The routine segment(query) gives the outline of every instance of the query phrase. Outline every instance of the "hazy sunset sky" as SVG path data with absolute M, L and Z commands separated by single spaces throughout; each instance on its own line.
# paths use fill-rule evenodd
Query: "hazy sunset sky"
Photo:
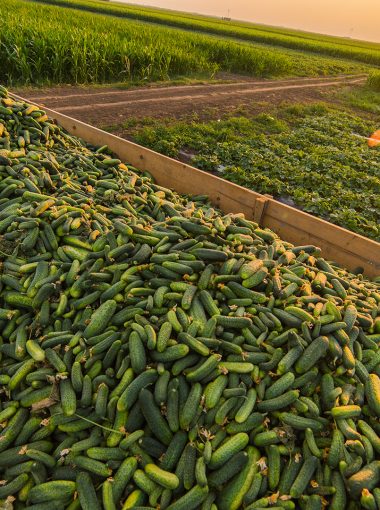
M 126 2 L 142 5 L 148 5 L 172 9 L 222 16 L 227 16 L 229 11 L 231 17 L 235 19 L 242 19 L 270 25 L 282 26 L 335 35 L 348 36 L 355 38 L 380 42 L 380 0 L 259 0 L 133 0 L 133 2 Z

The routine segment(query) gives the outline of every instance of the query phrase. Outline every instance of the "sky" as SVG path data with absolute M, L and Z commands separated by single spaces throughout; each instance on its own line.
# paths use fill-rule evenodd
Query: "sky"
M 341 36 L 348 36 L 359 39 L 380 42 L 380 0 L 244 0 L 131 0 L 127 3 L 153 6 L 185 11 L 221 16 L 229 15 L 233 18 L 271 25 L 302 29 L 308 31 Z

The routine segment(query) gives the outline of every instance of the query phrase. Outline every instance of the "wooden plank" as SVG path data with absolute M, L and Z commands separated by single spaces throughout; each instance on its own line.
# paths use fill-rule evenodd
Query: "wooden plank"
M 352 270 L 361 267 L 370 278 L 380 275 L 380 244 L 376 242 L 281 203 L 273 199 L 224 180 L 208 173 L 167 157 L 89 125 L 49 109 L 43 108 L 50 117 L 54 119 L 71 133 L 94 145 L 106 145 L 123 160 L 144 171 L 149 171 L 157 181 L 161 185 L 185 194 L 207 194 L 214 205 L 227 213 L 243 213 L 249 218 L 259 220 L 260 224 L 273 230 L 283 239 L 298 245 L 313 244 L 321 248 L 324 256 Z
M 264 197 L 260 197 L 255 200 L 255 206 L 254 210 L 253 219 L 256 222 L 260 225 L 264 224 L 263 223 L 263 218 L 265 214 L 266 207 L 268 203 L 268 198 L 263 196 Z

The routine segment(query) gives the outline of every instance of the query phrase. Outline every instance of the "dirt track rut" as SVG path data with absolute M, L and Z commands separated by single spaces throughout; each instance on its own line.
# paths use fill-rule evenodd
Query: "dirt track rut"
M 318 98 L 318 94 L 329 87 L 336 87 L 363 83 L 367 77 L 363 75 L 350 76 L 315 78 L 308 78 L 268 81 L 249 80 L 230 83 L 174 86 L 164 87 L 148 87 L 125 90 L 110 88 L 103 89 L 88 87 L 59 87 L 55 88 L 25 91 L 20 91 L 20 95 L 28 99 L 65 114 L 99 126 L 117 124 L 130 117 L 151 117 L 180 116 L 190 113 L 201 113 L 203 109 L 218 107 L 227 109 L 241 105 L 246 105 L 256 101 L 280 102 L 284 100 L 304 100 Z

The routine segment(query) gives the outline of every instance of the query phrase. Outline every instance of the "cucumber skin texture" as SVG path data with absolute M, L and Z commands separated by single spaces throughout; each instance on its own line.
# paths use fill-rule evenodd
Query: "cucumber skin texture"
M 112 300 L 108 300 L 103 303 L 100 306 L 97 310 L 95 310 L 91 317 L 90 322 L 84 331 L 85 338 L 90 338 L 99 334 L 103 332 L 106 328 L 109 322 L 116 311 L 117 305 L 116 301 Z
M 365 489 L 371 490 L 379 485 L 380 479 L 380 461 L 374 461 L 369 464 L 365 466 L 347 480 L 347 487 L 350 494 L 354 499 L 359 499 L 362 489 L 367 488 Z
M 334 429 L 333 433 L 332 442 L 329 451 L 327 459 L 327 463 L 333 470 L 337 467 L 341 458 L 343 454 L 343 451 L 345 439 L 342 433 L 339 429 Z
M 342 477 L 339 472 L 335 471 L 332 474 L 332 485 L 336 488 L 336 492 L 333 496 L 331 501 L 330 508 L 332 510 L 344 510 L 346 507 L 347 499 L 346 488 Z
M 101 507 L 96 495 L 95 489 L 90 476 L 88 472 L 81 472 L 77 474 L 76 485 L 78 493 L 78 496 L 82 510 L 101 510 Z
M 147 422 L 156 438 L 164 444 L 169 445 L 172 439 L 173 435 L 165 419 L 164 419 L 154 401 L 154 397 L 150 391 L 146 389 L 141 389 L 139 397 L 139 401 L 141 410 L 144 415 Z
M 168 489 L 175 490 L 179 485 L 179 481 L 178 477 L 174 474 L 164 470 L 160 468 L 154 464 L 147 464 L 145 467 L 145 471 L 148 476 L 155 482 L 164 487 Z
M 143 372 L 145 368 L 146 364 L 146 356 L 144 346 L 142 341 L 139 335 L 136 331 L 133 331 L 130 336 L 129 341 L 131 364 L 134 371 L 138 374 Z
M 194 510 L 198 508 L 207 496 L 208 492 L 208 487 L 200 487 L 199 485 L 195 485 L 189 492 L 173 503 L 168 506 L 166 510 Z
M 360 406 L 354 405 L 348 405 L 346 406 L 335 407 L 331 409 L 331 414 L 334 419 L 345 419 L 354 418 L 359 417 L 362 411 Z
M 70 416 L 75 415 L 77 402 L 76 395 L 71 383 L 71 379 L 65 379 L 60 382 L 60 386 L 61 402 L 63 411 L 66 416 Z
M 308 485 L 318 464 L 318 459 L 313 456 L 309 456 L 304 462 L 290 490 L 290 495 L 295 498 L 299 498 L 301 496 Z
M 254 408 L 256 403 L 257 393 L 254 388 L 250 388 L 247 393 L 246 400 L 242 405 L 237 412 L 235 416 L 235 421 L 239 424 L 245 423 L 252 412 Z
M 289 425 L 298 430 L 305 430 L 307 427 L 317 432 L 321 432 L 324 428 L 323 424 L 313 419 L 300 416 L 288 412 L 284 412 L 280 414 L 280 418 L 285 424 Z
M 105 510 L 116 510 L 116 506 L 113 497 L 113 481 L 109 480 L 107 480 L 103 483 L 102 490 L 102 498 L 103 506 Z
M 141 374 L 130 383 L 120 396 L 117 406 L 118 411 L 125 411 L 131 408 L 138 398 L 139 393 L 141 389 L 151 384 L 155 383 L 158 377 L 158 373 L 155 369 L 151 369 L 146 371 Z
M 29 493 L 29 501 L 34 504 L 41 503 L 56 499 L 61 499 L 71 497 L 76 489 L 76 482 L 71 481 L 56 480 L 58 481 L 52 481 L 39 484 L 32 488 Z
M 179 430 L 174 436 L 167 450 L 166 451 L 160 464 L 161 469 L 169 471 L 174 470 L 184 450 L 188 440 L 188 436 L 185 431 Z
M 376 413 L 377 417 L 380 417 L 380 378 L 375 374 L 371 373 L 365 383 L 365 392 L 368 403 L 371 409 Z
M 281 460 L 280 457 L 280 453 L 276 445 L 270 445 L 267 450 L 268 460 L 268 467 L 269 473 L 268 477 L 269 485 L 269 489 L 274 492 L 279 483 L 280 477 L 280 470 L 281 466 L 280 464 Z
M 27 483 L 29 479 L 28 474 L 24 473 L 21 473 L 16 477 L 0 487 L 0 498 L 2 499 L 12 495 L 15 494 L 21 490 L 23 486 Z
M 142 490 L 138 489 L 137 489 L 132 492 L 129 495 L 125 501 L 122 510 L 127 510 L 135 508 L 139 505 L 143 505 L 146 499 L 146 495 Z
M 180 412 L 179 421 L 181 429 L 187 430 L 195 417 L 201 400 L 202 394 L 203 389 L 200 383 L 195 383 L 192 388 L 186 401 L 185 404 Z
M 295 365 L 295 369 L 297 373 L 301 374 L 306 372 L 315 365 L 318 360 L 327 352 L 329 345 L 329 341 L 327 337 L 322 336 L 317 338 L 308 346 L 300 357 L 297 361 Z
M 223 466 L 217 470 L 212 472 L 208 476 L 208 483 L 213 486 L 219 486 L 225 483 L 230 480 L 233 476 L 239 472 L 244 468 L 248 461 L 248 455 L 245 451 L 241 451 L 236 454 Z
M 296 401 L 299 395 L 299 390 L 291 390 L 286 393 L 268 400 L 265 400 L 257 404 L 258 412 L 268 412 L 275 411 L 282 408 L 287 407 Z
M 210 469 L 215 469 L 219 468 L 226 462 L 236 453 L 244 449 L 247 445 L 249 440 L 249 436 L 244 432 L 239 432 L 239 433 L 231 437 L 216 450 L 214 452 L 211 457 L 211 460 L 209 464 Z
M 298 475 L 302 465 L 300 461 L 294 457 L 292 455 L 282 471 L 279 484 L 278 489 L 281 495 L 288 495 L 291 487 Z
M 295 375 L 291 372 L 287 372 L 268 388 L 265 392 L 265 399 L 271 399 L 277 397 L 281 395 L 289 389 L 290 389 L 295 379 Z
M 217 404 L 222 395 L 224 390 L 227 386 L 228 382 L 228 378 L 224 375 L 220 375 L 220 376 L 206 386 L 204 394 L 205 394 L 205 399 L 206 409 L 210 409 L 214 408 Z

